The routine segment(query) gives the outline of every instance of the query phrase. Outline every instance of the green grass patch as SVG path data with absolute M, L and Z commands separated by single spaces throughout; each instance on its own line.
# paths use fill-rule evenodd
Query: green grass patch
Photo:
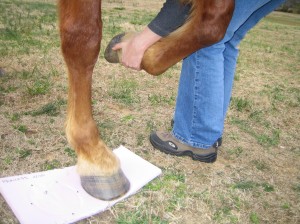
M 152 106 L 163 105 L 165 104 L 170 105 L 175 105 L 176 96 L 172 95 L 173 96 L 164 96 L 160 94 L 150 94 L 148 97 L 148 99 L 150 102 Z
M 28 54 L 33 51 L 40 50 L 47 50 L 53 47 L 53 40 L 50 41 L 50 37 L 57 37 L 55 45 L 58 45 L 58 34 L 55 22 L 57 19 L 57 12 L 55 4 L 36 2 L 26 2 L 13 0 L 11 1 L 4 1 L 0 2 L 0 24 L 2 24 L 0 35 L 0 44 L 3 46 L 0 51 L 0 56 L 7 56 L 12 54 L 11 52 L 22 54 Z M 1 44 L 5 42 L 5 44 Z
M 64 149 L 64 151 L 68 156 L 73 158 L 77 158 L 77 156 L 74 150 L 68 147 Z
M 138 84 L 136 80 L 130 79 L 120 79 L 122 80 L 117 80 L 112 83 L 111 86 L 111 87 L 108 93 L 112 98 L 117 100 L 117 101 L 126 105 L 130 105 L 139 101 L 139 97 L 136 95 L 136 91 L 138 87 Z
M 139 210 L 138 210 L 131 212 L 127 212 L 123 213 L 118 217 L 117 218 L 116 223 L 119 224 L 144 224 L 148 223 L 159 224 L 168 224 L 168 222 L 163 220 L 162 218 L 154 215 L 147 215 L 141 211 Z
M 135 11 L 131 16 L 130 23 L 134 25 L 146 25 L 150 23 L 151 21 L 155 16 L 155 14 L 149 12 L 145 13 L 145 11 L 141 12 L 143 11 Z
M 41 169 L 44 171 L 56 169 L 61 167 L 61 165 L 60 161 L 59 161 L 55 159 L 50 161 L 46 161 L 41 165 Z
M 285 202 L 287 203 L 284 203 L 281 207 L 281 208 L 286 209 L 290 209 L 290 207 L 291 207 L 289 203 Z
M 27 93 L 31 96 L 43 95 L 49 92 L 50 90 L 51 84 L 49 80 L 36 80 L 32 85 L 28 85 L 27 88 Z
M 213 220 L 219 222 L 223 223 L 224 219 L 230 221 L 230 223 L 235 224 L 233 223 L 238 223 L 238 218 L 234 215 L 232 213 L 232 209 L 229 207 L 225 206 L 221 208 L 216 211 L 213 215 Z
M 14 92 L 19 89 L 17 88 L 19 87 L 13 86 L 15 85 L 8 84 L 8 85 L 4 87 L 5 86 L 1 86 L 0 89 L 1 92 L 6 93 Z
M 251 103 L 248 99 L 237 97 L 232 97 L 231 100 L 231 104 L 237 111 L 241 112 L 245 111 L 249 111 L 251 108 Z
M 26 125 L 14 125 L 13 127 L 17 130 L 23 133 L 25 133 L 29 130 L 28 129 Z
M 163 191 L 168 202 L 167 203 L 167 211 L 171 212 L 180 207 L 184 206 L 185 203 L 184 200 L 187 194 L 186 189 L 187 191 L 187 187 L 185 183 L 185 176 L 183 173 L 177 172 L 166 171 L 166 173 L 161 177 L 159 179 L 154 181 L 150 183 L 144 187 L 145 190 L 158 191 Z
M 17 149 L 17 152 L 19 156 L 18 157 L 22 159 L 23 159 L 31 155 L 32 154 L 31 150 L 23 149 Z
M 259 144 L 260 144 L 267 147 L 273 146 L 277 146 L 279 144 L 280 140 L 280 131 L 279 129 L 271 128 L 267 128 L 270 130 L 265 130 L 265 133 L 259 133 L 260 131 L 259 132 L 254 130 L 254 127 L 253 129 L 248 121 L 237 118 L 231 118 L 230 121 L 230 123 L 237 126 L 243 131 L 249 134 L 255 138 Z
M 160 180 L 155 180 L 151 182 L 144 187 L 145 190 L 156 191 L 161 191 L 159 190 L 163 189 L 164 185 L 164 182 Z
M 256 169 L 260 170 L 261 171 L 265 171 L 270 170 L 269 166 L 263 161 L 259 160 L 254 160 L 251 162 L 255 165 Z
M 114 7 L 113 9 L 118 11 L 122 11 L 125 10 L 125 7 Z
M 171 212 L 184 206 L 184 200 L 187 195 L 187 188 L 185 182 L 185 176 L 183 173 L 175 171 L 166 171 L 162 176 L 146 185 L 143 189 L 143 194 L 147 194 L 149 192 L 164 192 L 166 211 Z M 169 223 L 168 221 L 161 217 L 157 215 L 147 213 L 148 206 L 154 206 L 148 203 L 144 203 L 137 208 L 133 211 L 128 211 L 123 213 L 117 217 L 116 223 L 133 223 L 131 224 L 140 223 Z
M 294 184 L 292 188 L 294 191 L 300 194 L 300 183 L 296 184 Z
M 232 186 L 233 189 L 246 190 L 251 190 L 258 186 L 258 184 L 252 181 L 242 181 L 238 182 L 233 185 Z
M 22 116 L 18 113 L 13 113 L 11 116 L 11 121 L 16 122 L 14 121 L 19 121 L 21 117 Z
M 279 144 L 280 138 L 280 130 L 276 129 L 274 131 L 273 129 L 271 135 L 269 134 L 261 134 L 255 135 L 257 139 L 259 144 L 269 146 L 277 146 Z
M 45 105 L 41 107 L 36 110 L 28 111 L 30 112 L 25 112 L 25 115 L 39 116 L 41 115 L 54 116 L 58 116 L 60 113 L 60 108 L 61 106 L 66 104 L 66 101 L 64 100 L 59 100 L 52 102 L 48 103 Z
M 12 156 L 8 156 L 4 158 L 3 161 L 5 165 L 11 165 L 13 163 L 14 159 Z
M 122 122 L 129 123 L 134 120 L 134 116 L 132 115 L 128 115 L 121 118 L 121 120 Z
M 236 147 L 232 149 L 228 149 L 230 150 L 228 151 L 230 155 L 236 155 L 234 156 L 239 157 L 243 152 L 243 148 L 241 147 Z
M 136 139 L 137 143 L 137 146 L 142 146 L 144 143 L 146 139 L 144 135 L 142 134 L 137 134 L 137 138 L 136 136 L 137 140 Z
M 259 224 L 260 222 L 260 220 L 258 214 L 254 212 L 253 211 L 250 215 L 250 222 L 254 224 Z
M 251 181 L 240 181 L 230 186 L 234 189 L 249 191 L 251 190 L 258 189 L 260 187 L 266 192 L 271 192 L 275 191 L 275 187 L 267 183 L 259 183 Z
M 263 188 L 265 192 L 272 192 L 276 189 L 273 188 L 275 187 L 267 183 L 262 183 L 261 185 Z
M 289 13 L 274 13 L 269 15 L 265 18 L 266 23 L 267 22 L 268 22 L 273 25 L 274 24 L 278 24 L 291 26 L 295 26 L 299 27 L 300 25 L 300 21 L 299 17 Z

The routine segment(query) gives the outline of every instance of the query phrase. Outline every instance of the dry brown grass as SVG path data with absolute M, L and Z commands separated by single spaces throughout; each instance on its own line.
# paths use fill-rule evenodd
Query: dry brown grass
M 153 77 L 141 72 L 135 72 L 117 65 L 112 65 L 105 62 L 101 54 L 95 70 L 93 86 L 93 96 L 94 116 L 108 145 L 113 148 L 123 145 L 162 169 L 163 175 L 145 187 L 141 192 L 103 213 L 84 220 L 78 223 L 299 223 L 300 205 L 299 145 L 300 137 L 300 109 L 300 57 L 299 53 L 300 17 L 296 15 L 273 13 L 250 32 L 240 47 L 241 51 L 237 71 L 232 103 L 225 126 L 224 142 L 217 161 L 213 164 L 203 164 L 184 157 L 178 158 L 154 150 L 148 140 L 150 131 L 156 129 L 169 129 L 174 108 L 180 69 L 180 65 L 176 65 L 160 77 Z M 60 52 L 55 18 L 38 29 L 20 32 L 25 41 L 0 35 L 0 65 L 7 73 L 0 78 L 0 170 L 1 177 L 21 174 L 74 165 L 77 160 L 67 144 L 63 126 L 66 108 L 66 95 L 67 85 L 64 65 Z M 108 0 L 104 3 L 104 35 L 102 50 L 113 35 L 125 29 L 133 29 L 140 30 L 162 5 L 163 1 L 132 1 Z M 3 10 L 10 13 L 11 8 L 20 8 L 24 11 L 24 5 L 29 5 L 30 14 L 42 16 L 46 13 L 55 15 L 55 7 L 48 7 L 40 12 L 32 9 L 32 0 L 18 6 L 14 1 L 1 1 L 0 6 L 1 10 L 0 31 L 6 28 L 5 17 L 10 17 Z M 4 200 L 0 197 L 0 223 L 14 223 L 18 222 Z M 23 27 L 34 18 L 25 15 Z M 31 43 L 29 39 L 33 33 L 39 37 Z M 52 5 L 55 1 L 40 1 L 34 1 Z M 42 110 L 46 104 L 49 110 Z M 40 115 L 33 115 L 42 111 Z

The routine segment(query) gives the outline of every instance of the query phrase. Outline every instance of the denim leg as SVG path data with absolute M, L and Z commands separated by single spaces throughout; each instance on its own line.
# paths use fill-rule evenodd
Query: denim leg
M 223 52 L 225 48 L 224 44 L 217 44 L 207 48 L 205 48 L 192 54 L 183 61 L 182 72 L 180 77 L 180 81 L 174 119 L 175 121 L 173 131 L 173 135 L 184 143 L 200 148 L 209 148 L 217 138 L 221 136 L 220 131 L 221 133 L 220 127 L 223 131 L 223 110 L 224 88 L 223 72 L 224 70 L 224 61 Z
M 225 44 L 224 58 L 224 97 L 223 116 L 223 117 L 225 121 L 227 111 L 230 103 L 231 95 L 233 86 L 234 78 L 239 51 L 236 45 L 232 45 L 234 44 L 231 42 L 229 42 Z
M 173 135 L 183 142 L 194 147 L 203 148 L 208 148 L 212 146 L 218 138 L 222 136 L 223 132 L 225 115 L 229 104 L 233 80 L 238 54 L 237 46 L 249 29 L 250 29 L 262 18 L 283 2 L 283 0 L 259 0 L 254 1 L 244 0 L 236 0 L 236 2 L 234 14 L 223 40 L 216 44 L 198 51 L 186 58 L 183 62 L 175 111 L 174 122 Z

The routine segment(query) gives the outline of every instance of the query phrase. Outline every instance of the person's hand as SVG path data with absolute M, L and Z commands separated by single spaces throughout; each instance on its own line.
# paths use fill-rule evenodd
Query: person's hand
M 141 64 L 144 53 L 147 49 L 149 47 L 161 38 L 162 37 L 156 34 L 147 27 L 146 26 L 145 30 L 138 34 L 128 39 L 123 42 L 117 44 L 111 49 L 116 50 L 118 50 L 122 49 L 122 53 L 121 62 L 125 67 L 131 68 L 135 70 L 141 70 Z
M 145 47 L 142 42 L 141 38 L 139 34 L 136 35 L 126 40 L 115 45 L 112 49 L 115 50 L 122 50 L 121 63 L 122 64 L 127 67 L 136 70 L 141 70 L 141 62 L 145 51 Z

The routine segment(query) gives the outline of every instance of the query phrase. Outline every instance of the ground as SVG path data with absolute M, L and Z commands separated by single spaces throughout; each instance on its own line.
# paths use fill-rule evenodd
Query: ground
M 143 72 L 135 72 L 120 66 L 107 63 L 103 58 L 104 48 L 113 35 L 129 30 L 141 30 L 155 15 L 164 2 L 159 0 L 148 1 L 144 0 L 106 0 L 103 4 L 104 37 L 102 43 L 102 48 L 95 70 L 93 85 L 93 100 L 94 116 L 101 131 L 101 136 L 112 149 L 122 144 L 134 152 L 162 169 L 164 173 L 134 196 L 103 213 L 77 223 L 193 223 L 300 223 L 300 146 L 300 73 L 300 15 L 274 12 L 258 24 L 246 37 L 241 46 L 231 104 L 225 126 L 224 141 L 216 162 L 212 164 L 199 163 L 187 157 L 174 157 L 153 149 L 147 138 L 152 130 L 169 130 L 176 100 L 178 81 L 181 65 L 178 64 L 159 77 L 153 77 Z M 64 129 L 64 121 L 66 113 L 67 82 L 65 66 L 61 55 L 57 24 L 56 4 L 54 0 L 34 0 L 30 1 L 0 0 L 0 66 L 5 74 L 0 73 L 0 177 L 16 175 L 69 166 L 76 164 L 76 157 L 66 140 Z M 0 196 L 0 223 L 19 223 L 1 196 Z

